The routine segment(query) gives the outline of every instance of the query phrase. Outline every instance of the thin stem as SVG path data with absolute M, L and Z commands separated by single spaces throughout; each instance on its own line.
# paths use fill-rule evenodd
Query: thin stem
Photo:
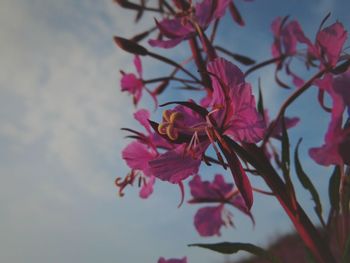
M 154 58 L 163 62 L 171 65 L 178 68 L 188 75 L 189 76 L 196 81 L 200 83 L 201 81 L 199 79 L 186 69 L 176 62 L 170 59 L 158 54 L 148 51 L 147 54 L 148 55 Z
M 282 61 L 288 56 L 284 55 L 279 56 L 281 57 L 274 58 L 267 60 L 255 65 L 247 70 L 245 73 L 245 77 L 246 77 L 251 73 L 261 68 L 270 64 L 272 64 L 279 61 Z
M 292 103 L 310 87 L 316 79 L 320 78 L 328 69 L 323 69 L 317 73 L 310 79 L 301 87 L 294 92 L 282 105 L 276 118 L 274 122 L 272 122 L 267 131 L 261 147 L 264 147 L 271 135 L 273 130 L 275 129 L 277 124 L 281 118 L 284 114 L 286 110 L 289 106 Z
M 144 85 L 145 84 L 159 82 L 168 80 L 171 81 L 171 80 L 173 81 L 177 81 L 182 83 L 186 82 L 184 83 L 193 83 L 198 84 L 198 82 L 193 80 L 186 79 L 175 77 L 160 77 L 158 78 L 151 79 L 145 80 L 143 80 Z

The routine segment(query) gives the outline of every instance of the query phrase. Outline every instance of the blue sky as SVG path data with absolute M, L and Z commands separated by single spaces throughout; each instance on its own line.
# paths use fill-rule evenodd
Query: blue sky
M 119 154 L 127 142 L 120 127 L 137 127 L 131 117 L 134 110 L 130 97 L 120 92 L 119 79 L 119 69 L 133 71 L 132 57 L 117 49 L 112 40 L 113 35 L 131 36 L 139 30 L 132 22 L 132 13 L 120 9 L 109 0 L 61 0 L 2 0 L 0 4 L 0 104 L 2 109 L 0 113 L 0 261 L 16 263 L 101 262 L 156 262 L 159 256 L 170 257 L 182 257 L 187 255 L 190 263 L 223 262 L 224 258 L 220 255 L 194 248 L 188 248 L 186 244 L 196 242 L 214 242 L 220 240 L 251 242 L 262 245 L 277 234 L 289 231 L 293 228 L 275 200 L 257 195 L 253 210 L 257 223 L 254 230 L 248 218 L 233 210 L 236 229 L 225 229 L 221 238 L 200 239 L 192 224 L 193 216 L 197 207 L 185 205 L 178 210 L 179 193 L 177 187 L 161 182 L 156 183 L 155 194 L 148 200 L 140 200 L 136 189 L 129 189 L 123 199 L 118 198 L 114 183 L 115 177 L 125 175 L 128 171 Z M 231 34 L 226 34 L 226 26 L 220 29 L 226 47 L 260 60 L 269 58 L 271 41 L 270 24 L 275 16 L 289 14 L 300 21 L 307 34 L 311 38 L 325 14 L 332 10 L 331 22 L 339 18 L 349 30 L 350 23 L 347 11 L 350 7 L 347 1 L 316 0 L 298 1 L 257 0 L 252 3 L 237 2 L 248 24 L 244 29 L 233 25 L 228 16 L 223 25 L 230 25 Z M 328 115 L 319 115 L 313 90 L 290 110 L 290 115 L 309 113 L 300 126 L 291 132 L 294 140 L 303 135 L 305 139 L 301 149 L 306 169 L 315 176 L 314 181 L 325 194 L 328 170 L 319 168 L 307 159 L 307 148 L 321 144 L 328 121 Z M 266 102 L 272 114 L 276 112 L 281 101 L 288 93 L 278 90 L 271 80 L 272 68 L 268 68 L 262 76 L 262 83 L 266 90 Z M 155 76 L 160 69 L 150 60 L 144 60 L 145 76 Z M 309 195 L 299 188 L 300 199 L 309 203 L 308 210 L 313 213 Z M 184 54 L 186 50 L 180 48 L 173 50 L 171 56 Z M 258 73 L 248 79 L 256 87 Z M 208 177 L 218 170 L 206 169 L 204 175 Z M 147 106 L 152 102 L 146 98 L 141 106 Z M 141 28 L 148 28 L 145 18 Z M 154 21 L 148 17 L 149 24 Z

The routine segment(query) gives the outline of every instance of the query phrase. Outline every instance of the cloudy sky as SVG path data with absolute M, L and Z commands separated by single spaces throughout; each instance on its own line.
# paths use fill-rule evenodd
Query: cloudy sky
M 254 230 L 247 218 L 235 212 L 236 229 L 225 229 L 222 239 L 200 239 L 192 224 L 195 208 L 185 205 L 178 210 L 179 193 L 177 187 L 159 182 L 152 197 L 145 201 L 138 198 L 137 189 L 129 189 L 123 199 L 118 198 L 114 183 L 115 177 L 124 175 L 129 171 L 119 155 L 126 142 L 120 127 L 137 127 L 131 117 L 134 110 L 130 97 L 120 92 L 119 79 L 119 69 L 133 71 L 132 58 L 115 47 L 112 39 L 113 35 L 129 37 L 138 32 L 132 21 L 132 13 L 120 9 L 109 0 L 1 0 L 0 5 L 0 157 L 0 261 L 15 263 L 41 263 L 144 262 L 156 262 L 159 256 L 170 257 L 182 257 L 187 255 L 190 263 L 222 262 L 224 257 L 197 248 L 187 248 L 186 244 L 201 241 L 213 242 L 219 240 L 251 242 L 262 245 L 277 234 L 290 231 L 292 227 L 273 199 L 256 195 L 256 202 L 253 209 L 257 223 Z M 328 11 L 332 11 L 332 22 L 338 18 L 350 29 L 349 18 L 346 13 L 350 6 L 345 1 L 317 0 L 304 1 L 304 6 L 300 5 L 301 1 L 256 0 L 255 3 L 238 3 L 246 19 L 247 25 L 244 29 L 232 26 L 233 34 L 225 34 L 225 43 L 232 43 L 232 49 L 251 56 L 259 60 L 269 58 L 269 46 L 272 40 L 269 25 L 275 16 L 289 14 L 298 19 L 311 37 L 322 19 Z M 306 139 L 304 157 L 308 146 L 315 146 L 321 143 L 323 135 L 302 126 L 294 137 L 303 135 Z M 266 100 L 272 112 L 276 112 L 280 93 L 271 91 L 266 94 Z M 145 66 L 146 74 L 154 75 L 159 69 L 148 60 Z M 315 173 L 327 171 L 308 163 L 306 167 Z M 263 85 L 273 85 L 269 77 L 271 69 L 263 77 Z M 314 124 L 325 128 L 329 119 L 323 117 Z M 315 180 L 318 186 L 325 191 L 326 179 Z M 308 194 L 300 190 L 300 200 L 309 201 Z M 145 28 L 153 19 L 149 17 L 140 27 Z M 305 113 L 305 108 L 299 107 L 294 113 Z M 147 106 L 151 101 L 146 98 L 140 106 Z M 250 80 L 256 87 L 256 76 Z

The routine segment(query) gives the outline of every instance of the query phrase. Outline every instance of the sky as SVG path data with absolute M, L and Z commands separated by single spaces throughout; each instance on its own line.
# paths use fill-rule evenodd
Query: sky
M 119 152 L 128 144 L 120 127 L 138 127 L 132 116 L 134 109 L 130 97 L 120 91 L 120 69 L 130 72 L 134 70 L 131 56 L 116 48 L 113 42 L 113 35 L 130 37 L 153 23 L 152 16 L 147 16 L 137 28 L 133 23 L 133 13 L 121 9 L 109 0 L 1 0 L 0 5 L 0 157 L 0 262 L 22 263 L 139 262 L 156 262 L 161 255 L 167 258 L 188 256 L 188 263 L 217 263 L 225 261 L 223 256 L 197 248 L 188 248 L 187 244 L 197 242 L 235 241 L 250 242 L 263 246 L 278 235 L 293 230 L 290 223 L 273 198 L 256 195 L 253 210 L 257 223 L 254 229 L 248 218 L 233 210 L 236 229 L 224 229 L 222 237 L 201 239 L 193 228 L 193 216 L 198 207 L 187 205 L 177 208 L 180 196 L 177 186 L 157 181 L 154 195 L 146 201 L 138 198 L 138 189 L 128 189 L 124 197 L 119 199 L 114 183 L 116 177 L 123 176 L 129 171 Z M 248 25 L 243 28 L 233 25 L 228 16 L 219 32 L 226 47 L 261 61 L 270 57 L 271 32 L 269 26 L 274 17 L 288 14 L 299 20 L 311 40 L 323 17 L 331 10 L 332 14 L 330 21 L 340 20 L 348 30 L 350 22 L 346 13 L 350 6 L 345 0 L 318 0 L 298 1 L 256 0 L 253 4 L 236 1 Z M 322 144 L 324 130 L 329 120 L 327 115 L 319 115 L 315 95 L 312 90 L 291 109 L 290 114 L 295 115 L 308 113 L 300 126 L 291 132 L 294 143 L 301 135 L 305 138 L 301 148 L 305 169 L 315 175 L 314 182 L 325 194 L 329 170 L 318 167 L 308 160 L 306 153 L 308 148 Z M 262 77 L 262 86 L 266 88 L 265 103 L 269 108 L 272 115 L 277 112 L 279 103 L 288 93 L 278 90 L 270 79 L 274 68 L 267 68 Z M 144 62 L 145 75 L 157 76 L 160 66 L 147 58 Z M 300 201 L 308 203 L 307 209 L 312 215 L 312 206 L 309 195 L 298 187 Z M 180 47 L 169 53 L 169 56 L 183 56 L 187 50 Z M 139 107 L 150 107 L 151 101 L 146 95 Z M 211 168 L 202 170 L 207 178 L 218 171 Z M 247 79 L 256 87 L 258 74 Z M 226 35 L 228 25 L 234 33 Z M 164 96 L 159 99 L 163 103 L 168 99 Z M 259 179 L 253 179 L 253 183 L 260 184 Z M 158 118 L 160 113 L 154 113 L 153 117 Z

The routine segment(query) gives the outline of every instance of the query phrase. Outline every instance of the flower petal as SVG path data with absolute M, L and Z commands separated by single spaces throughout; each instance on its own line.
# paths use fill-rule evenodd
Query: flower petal
M 150 160 L 154 159 L 156 154 L 151 152 L 145 145 L 137 141 L 130 143 L 122 152 L 122 157 L 126 162 L 128 166 L 132 169 L 139 170 L 143 172 L 146 175 L 150 176 L 151 174 L 149 164 L 148 164 Z
M 153 188 L 156 178 L 153 176 L 152 176 L 147 180 L 146 178 L 146 182 L 143 185 L 139 193 L 139 196 L 144 199 L 147 199 L 153 192 Z
M 204 207 L 199 209 L 195 215 L 194 220 L 194 224 L 196 229 L 200 235 L 205 237 L 212 236 L 216 235 L 219 236 L 221 235 L 220 231 L 221 227 L 225 225 L 225 223 L 222 217 L 224 206 L 220 205 L 216 207 Z
M 320 48 L 319 53 L 320 55 L 324 53 L 327 59 L 327 61 L 331 66 L 335 66 L 339 58 L 340 54 L 340 53 L 347 38 L 347 33 L 344 28 L 342 24 L 338 22 L 336 22 L 330 26 L 325 28 L 318 33 L 316 39 L 317 37 L 317 44 L 318 44 Z
M 200 159 L 196 159 L 192 157 L 192 156 L 185 152 L 186 148 L 186 144 L 180 144 L 177 148 L 168 151 L 154 159 L 149 162 L 152 174 L 162 180 L 171 182 L 172 183 L 177 183 L 185 179 L 191 175 L 197 174 L 201 161 Z

